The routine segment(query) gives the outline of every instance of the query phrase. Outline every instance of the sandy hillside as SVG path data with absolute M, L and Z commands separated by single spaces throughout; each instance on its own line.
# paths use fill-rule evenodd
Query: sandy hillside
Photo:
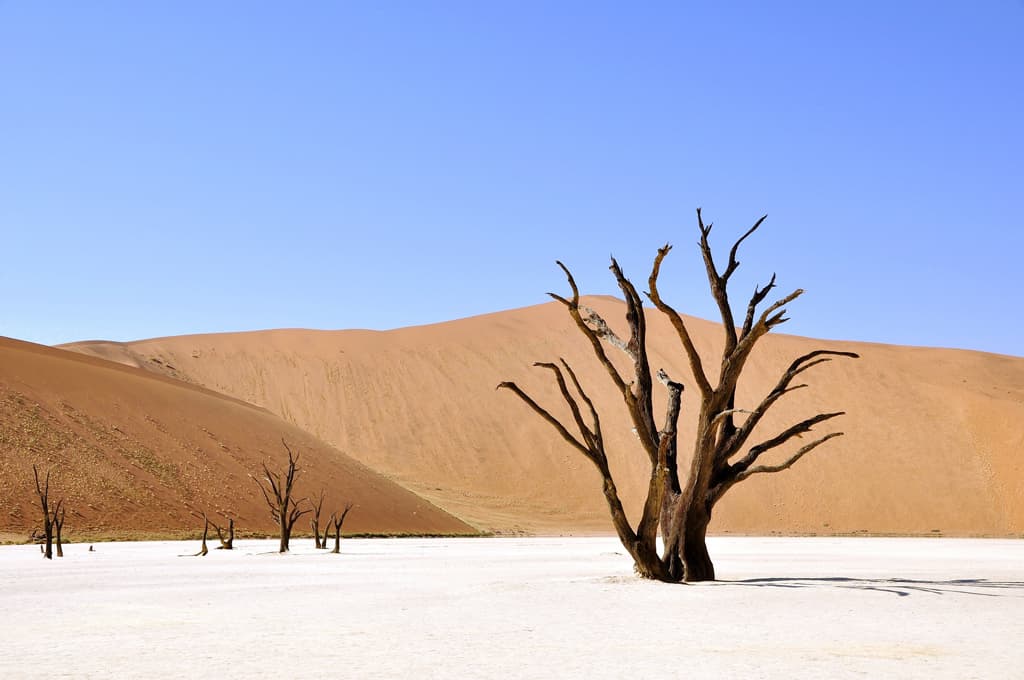
M 598 403 L 619 475 L 619 486 L 636 509 L 647 468 L 608 379 L 559 305 L 553 303 L 445 323 L 385 332 L 285 330 L 162 338 L 125 344 L 94 342 L 76 344 L 73 349 L 191 381 L 264 407 L 479 526 L 502 530 L 609 530 L 596 472 L 508 392 L 493 389 L 499 381 L 512 379 L 553 408 L 560 403 L 546 372 L 530 367 L 533 361 L 567 358 Z M 759 427 L 765 439 L 795 421 L 819 411 L 844 410 L 849 414 L 833 423 L 847 433 L 784 473 L 754 477 L 735 488 L 718 506 L 713 530 L 720 532 L 879 533 L 966 535 L 1016 535 L 1024 532 L 1024 359 L 975 352 L 822 341 L 775 334 L 762 340 L 749 364 L 738 407 L 758 402 L 792 358 L 819 347 L 858 351 L 863 359 L 833 361 L 806 374 L 811 387 L 785 397 Z M 691 385 L 684 398 L 684 437 L 692 436 L 695 393 L 673 331 L 657 312 L 649 312 L 652 362 Z M 720 326 L 693 318 L 690 322 L 699 350 L 710 358 L 721 336 Z M 593 298 L 589 301 L 620 328 L 623 304 L 611 298 Z
M 392 532 L 465 532 L 469 528 L 441 510 L 262 408 L 179 381 L 71 352 L 0 338 L 0 532 L 23 539 L 37 522 L 31 464 L 58 470 L 51 484 L 54 494 L 66 497 L 70 537 L 89 535 L 103 536 L 169 534 L 201 524 L 190 512 L 231 513 L 240 530 L 273 531 L 273 526 L 258 488 L 248 477 L 266 459 L 275 469 L 286 456 L 281 442 L 282 436 L 299 455 L 302 472 L 295 489 L 302 495 L 327 489 L 329 513 L 345 498 L 357 504 L 346 523 L 346 530 Z M 300 519 L 300 528 L 308 531 L 308 521 Z

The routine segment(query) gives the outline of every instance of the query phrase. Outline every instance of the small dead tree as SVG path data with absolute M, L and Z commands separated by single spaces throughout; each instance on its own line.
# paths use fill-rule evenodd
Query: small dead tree
M 335 554 L 340 554 L 341 529 L 344 521 L 347 515 L 354 506 L 354 503 L 346 503 L 343 510 L 340 514 L 332 513 L 329 519 L 329 523 L 334 529 L 334 548 L 330 551 Z M 326 541 L 327 537 L 325 529 L 324 544 L 326 550 Z
M 205 513 L 203 514 L 204 524 L 204 528 L 202 538 L 201 548 L 199 552 L 194 555 L 196 556 L 206 556 L 208 553 L 207 541 L 210 522 Z
M 217 534 L 220 545 L 216 549 L 233 550 L 234 530 L 234 522 L 233 518 L 228 518 L 228 526 L 225 538 L 225 533 L 220 526 L 211 521 L 210 523 L 214 528 Z
M 706 534 L 714 506 L 731 487 L 753 475 L 785 471 L 813 449 L 844 433 L 832 432 L 803 445 L 778 464 L 761 464 L 761 456 L 811 431 L 814 426 L 844 414 L 840 412 L 819 413 L 753 445 L 747 444 L 766 412 L 783 396 L 808 385 L 792 383 L 798 375 L 835 357 L 858 357 L 853 352 L 817 350 L 794 359 L 768 394 L 748 411 L 737 407 L 736 394 L 741 373 L 757 341 L 787 319 L 785 306 L 804 293 L 799 288 L 757 312 L 775 286 L 774 274 L 764 288 L 756 287 L 746 307 L 741 326 L 737 325 L 726 287 L 739 265 L 736 255 L 741 244 L 763 224 L 764 216 L 733 244 L 724 270 L 715 265 L 709 241 L 712 224 L 705 225 L 698 208 L 699 244 L 710 288 L 721 315 L 725 335 L 717 383 L 713 385 L 682 316 L 661 298 L 657 283 L 662 263 L 672 246 L 659 248 L 648 281 L 647 298 L 671 322 L 688 363 L 701 400 L 690 467 L 681 477 L 678 467 L 678 431 L 683 383 L 674 380 L 662 369 L 652 373 L 647 350 L 647 323 L 640 295 L 613 258 L 610 268 L 625 299 L 629 339 L 620 338 L 596 311 L 581 306 L 579 289 L 569 269 L 559 261 L 572 293 L 569 298 L 553 293 L 548 294 L 563 305 L 620 394 L 650 465 L 649 485 L 640 520 L 635 529 L 626 516 L 609 465 L 598 412 L 568 362 L 534 364 L 551 372 L 573 419 L 568 427 L 511 381 L 497 386 L 512 391 L 598 469 L 616 532 L 633 559 L 638 575 L 667 582 L 715 580 L 715 571 L 706 546 Z M 667 409 L 660 428 L 656 423 L 653 405 L 654 376 L 667 390 Z M 605 344 L 626 353 L 633 369 L 624 375 L 607 356 Z M 657 544 L 660 529 L 664 551 L 659 555 Z
M 260 488 L 273 518 L 280 526 L 280 538 L 279 553 L 288 552 L 291 533 L 295 523 L 301 516 L 311 511 L 300 507 L 308 499 L 304 498 L 297 501 L 292 498 L 294 481 L 299 471 L 297 467 L 298 458 L 294 454 L 283 438 L 282 442 L 288 454 L 288 464 L 284 473 L 271 472 L 264 461 L 262 465 L 264 475 L 262 481 L 254 476 L 250 475 Z
M 322 509 L 325 497 L 325 492 L 322 488 L 317 498 L 310 501 L 312 509 L 310 524 L 315 541 L 315 549 L 327 549 L 327 526 L 325 529 L 322 541 L 319 528 Z
M 59 522 L 56 526 L 58 533 L 58 556 L 63 556 L 62 549 L 59 539 L 59 533 L 63 526 L 64 518 L 63 499 L 58 500 L 55 504 L 51 503 L 49 494 L 50 470 L 46 473 L 44 482 L 41 483 L 37 466 L 33 465 L 36 492 L 40 505 L 43 523 L 43 537 L 44 543 L 43 554 L 46 559 L 52 559 L 54 538 L 55 519 L 59 517 Z

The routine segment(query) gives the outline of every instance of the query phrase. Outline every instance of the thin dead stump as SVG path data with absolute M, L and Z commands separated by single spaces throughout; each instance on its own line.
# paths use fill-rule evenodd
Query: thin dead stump
M 234 527 L 234 519 L 229 517 L 226 534 L 218 524 L 210 522 L 216 531 L 220 545 L 215 549 L 222 550 L 232 550 L 235 536 Z

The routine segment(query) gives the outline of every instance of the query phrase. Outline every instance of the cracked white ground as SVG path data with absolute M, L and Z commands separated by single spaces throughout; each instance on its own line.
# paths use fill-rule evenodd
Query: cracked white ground
M 708 542 L 720 582 L 692 585 L 666 585 L 634 578 L 631 563 L 615 538 L 344 539 L 341 556 L 315 550 L 310 539 L 294 539 L 292 554 L 277 555 L 275 541 L 238 541 L 235 552 L 213 550 L 204 558 L 178 556 L 198 550 L 198 542 L 100 543 L 67 545 L 64 559 L 43 560 L 36 546 L 0 547 L 0 678 L 74 677 L 476 678 L 877 677 L 1024 678 L 1024 540 L 961 539 L 712 537 Z

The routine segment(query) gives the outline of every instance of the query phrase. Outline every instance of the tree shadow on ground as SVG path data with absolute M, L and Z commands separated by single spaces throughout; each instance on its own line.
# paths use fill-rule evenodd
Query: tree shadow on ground
M 842 588 L 891 593 L 903 597 L 916 593 L 927 593 L 937 595 L 969 595 L 987 597 L 1011 597 L 1024 598 L 1024 582 L 1006 581 L 993 581 L 981 579 L 926 580 L 895 578 L 875 579 L 840 577 L 774 577 L 727 581 L 715 581 L 718 585 L 785 588 Z

